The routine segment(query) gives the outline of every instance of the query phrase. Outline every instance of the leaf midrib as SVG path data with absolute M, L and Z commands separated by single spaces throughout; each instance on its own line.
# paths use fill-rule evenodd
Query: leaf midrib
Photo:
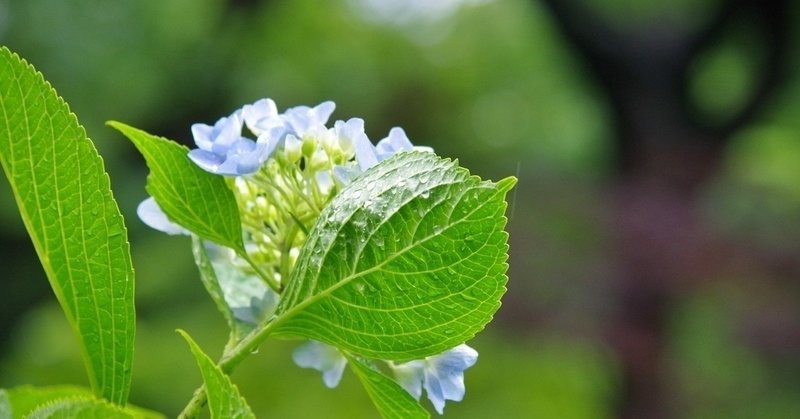
M 485 201 L 479 205 L 476 206 L 461 218 L 445 227 L 441 230 L 425 237 L 414 244 L 409 245 L 387 258 L 382 262 L 370 268 L 353 275 L 349 275 L 332 286 L 327 288 L 316 294 L 294 305 L 275 321 L 270 327 L 278 329 L 281 324 L 289 320 L 309 306 L 325 298 L 338 289 L 361 277 L 369 274 L 379 269 L 399 256 L 419 245 L 431 239 L 440 235 L 445 231 L 467 219 L 473 214 L 486 205 L 491 201 Z M 481 189 L 487 188 L 486 183 L 480 182 L 472 188 Z M 325 252 L 325 258 L 326 258 L 335 241 L 331 241 L 331 245 Z M 438 184 L 436 187 L 447 185 L 454 185 L 455 182 Z M 388 219 L 387 218 L 378 225 L 383 225 Z M 415 199 L 420 195 L 416 195 L 411 200 Z

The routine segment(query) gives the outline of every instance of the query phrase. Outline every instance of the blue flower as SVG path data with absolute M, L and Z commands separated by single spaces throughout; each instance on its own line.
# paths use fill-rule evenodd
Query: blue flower
M 299 138 L 303 137 L 305 133 L 313 128 L 322 127 L 326 124 L 330 116 L 335 109 L 335 103 L 331 101 L 326 101 L 312 108 L 305 106 L 299 106 L 291 108 L 285 111 L 283 115 L 290 132 Z
M 190 233 L 185 229 L 179 225 L 169 220 L 167 216 L 151 196 L 139 204 L 137 208 L 137 214 L 142 221 L 151 228 L 161 231 L 170 235 L 189 235 Z
M 198 166 L 209 172 L 222 175 L 239 176 L 255 172 L 268 157 L 278 143 L 265 141 L 254 141 L 241 135 L 242 125 L 241 111 L 237 111 L 228 117 L 221 118 L 212 126 L 204 124 L 196 124 L 192 125 L 193 136 L 198 149 L 194 149 L 189 152 L 189 156 Z
M 415 147 L 408 138 L 404 130 L 398 127 L 394 127 L 390 131 L 388 136 L 380 141 L 375 146 L 365 137 L 367 136 L 355 138 L 355 149 L 356 159 L 361 170 L 364 171 L 376 165 L 381 161 L 400 151 L 409 151 L 413 150 L 426 151 L 433 151 L 428 147 Z
M 269 129 L 269 121 L 279 116 L 275 102 L 272 99 L 266 98 L 265 99 L 261 99 L 252 104 L 245 105 L 241 111 L 241 115 L 246 125 L 254 135 L 259 136 Z
M 446 400 L 461 401 L 465 395 L 464 370 L 472 366 L 477 362 L 478 354 L 474 349 L 463 344 L 441 354 L 393 366 L 394 372 L 399 384 L 414 397 L 419 400 L 424 386 L 428 397 L 438 414 L 443 414 Z
M 302 368 L 312 368 L 322 372 L 325 385 L 329 388 L 333 388 L 337 386 L 342 377 L 347 360 L 339 350 L 331 346 L 315 341 L 310 341 L 294 350 L 292 357 L 295 363 Z

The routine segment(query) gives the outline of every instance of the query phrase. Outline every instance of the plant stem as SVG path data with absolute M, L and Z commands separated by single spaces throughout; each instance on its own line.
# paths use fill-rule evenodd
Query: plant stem
M 280 295 L 281 291 L 281 284 L 271 275 L 261 269 L 258 264 L 254 262 L 246 251 L 236 252 L 244 259 L 245 259 L 256 272 L 267 284 L 274 292 Z
M 179 419 L 192 419 L 196 417 L 199 413 L 200 409 L 204 407 L 207 401 L 207 396 L 204 385 L 203 385 L 194 391 L 193 396 L 178 416 Z
M 255 351 L 258 347 L 284 319 L 291 316 L 287 316 L 278 318 L 268 324 L 263 328 L 255 330 L 249 334 L 230 350 L 225 352 L 217 365 L 225 374 L 229 374 L 249 355 Z M 196 418 L 202 408 L 206 405 L 207 399 L 206 389 L 203 384 L 195 390 L 192 397 L 182 411 L 178 416 L 179 419 L 191 419 Z

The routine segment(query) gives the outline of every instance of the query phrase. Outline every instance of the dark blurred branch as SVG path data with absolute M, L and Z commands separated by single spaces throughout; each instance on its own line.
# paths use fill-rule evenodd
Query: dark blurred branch
M 780 86 L 788 58 L 789 0 L 723 0 L 716 12 L 699 28 L 660 25 L 638 26 L 623 30 L 612 27 L 587 7 L 588 0 L 538 0 L 547 6 L 563 35 L 584 59 L 598 83 L 607 92 L 614 113 L 616 128 L 617 179 L 613 227 L 616 242 L 614 248 L 619 269 L 611 285 L 617 290 L 614 312 L 607 326 L 607 338 L 619 358 L 622 380 L 617 409 L 619 418 L 667 418 L 675 416 L 663 366 L 668 343 L 667 329 L 670 307 L 691 283 L 687 280 L 707 277 L 703 270 L 718 252 L 719 244 L 706 233 L 694 196 L 714 171 L 733 132 L 753 120 Z M 757 31 L 757 43 L 766 56 L 748 100 L 723 123 L 712 126 L 701 123 L 687 96 L 692 66 L 701 55 L 716 47 L 731 27 L 742 23 L 752 25 Z
M 693 131 L 700 135 L 676 135 L 673 139 L 693 142 L 702 141 L 722 147 L 734 131 L 753 119 L 777 90 L 781 83 L 788 59 L 789 0 L 729 0 L 722 3 L 712 17 L 700 29 L 676 26 L 658 32 L 651 27 L 643 26 L 622 31 L 612 27 L 578 0 L 540 0 L 551 12 L 563 35 L 576 49 L 592 70 L 593 75 L 608 94 L 617 119 L 617 153 L 620 170 L 625 171 L 633 165 L 642 139 L 649 140 L 660 136 L 651 136 L 641 130 L 662 130 L 660 126 L 643 126 L 630 119 L 639 117 L 635 112 L 641 105 L 643 96 L 658 108 L 655 112 L 674 119 L 666 122 L 683 130 Z M 759 30 L 761 49 L 766 53 L 766 60 L 748 100 L 737 113 L 721 124 L 710 126 L 699 121 L 696 112 L 687 97 L 690 67 L 695 59 L 714 45 L 725 34 L 724 30 L 738 20 L 746 20 L 754 24 Z
M 790 4 L 789 0 L 733 0 L 725 3 L 714 19 L 693 37 L 688 47 L 688 58 L 694 58 L 713 45 L 724 33 L 724 29 L 738 19 L 752 22 L 759 31 L 761 48 L 765 53 L 765 62 L 748 100 L 737 113 L 718 126 L 706 126 L 696 119 L 687 100 L 687 116 L 696 127 L 718 134 L 712 137 L 723 142 L 737 130 L 754 119 L 782 84 L 787 68 L 789 56 Z

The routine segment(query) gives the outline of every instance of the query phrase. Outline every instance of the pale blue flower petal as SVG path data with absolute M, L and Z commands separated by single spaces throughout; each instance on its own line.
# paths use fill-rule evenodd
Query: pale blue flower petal
M 154 198 L 150 197 L 140 203 L 137 209 L 137 214 L 142 221 L 151 228 L 161 231 L 170 235 L 189 235 L 190 233 L 185 229 L 179 225 L 169 220 L 167 216 L 160 207 L 159 207 Z
M 204 170 L 213 173 L 217 173 L 218 168 L 224 163 L 226 159 L 225 156 L 220 155 L 201 149 L 194 149 L 189 151 L 188 156 L 192 161 Z
M 250 105 L 245 105 L 242 109 L 241 114 L 245 124 L 251 132 L 257 136 L 263 132 L 259 124 L 263 120 L 277 117 L 278 115 L 277 107 L 275 103 L 272 99 L 266 98 L 265 99 L 261 99 Z
M 313 108 L 306 106 L 299 106 L 291 108 L 285 111 L 284 115 L 289 125 L 294 132 L 296 136 L 302 138 L 305 133 L 313 127 L 320 126 L 324 126 L 335 109 L 335 103 L 331 101 L 326 101 Z
M 355 138 L 355 152 L 356 160 L 361 170 L 365 171 L 379 163 L 378 155 L 373 145 L 366 136 L 362 137 Z
M 376 148 L 380 160 L 387 158 L 397 152 L 402 151 L 409 151 L 413 149 L 413 144 L 411 143 L 403 129 L 398 127 L 394 127 L 390 131 L 389 135 L 377 143 Z
M 465 393 L 463 371 L 477 363 L 478 353 L 474 349 L 463 344 L 439 355 L 426 358 L 427 366 L 425 370 L 425 388 L 429 398 L 438 412 L 442 415 L 444 406 L 446 400 L 461 401 Z
M 189 155 L 190 159 L 203 169 L 212 173 L 230 176 L 239 176 L 249 174 L 258 170 L 274 148 L 241 136 L 242 122 L 242 114 L 246 113 L 251 120 L 270 111 L 259 108 L 269 108 L 269 103 L 260 101 L 248 108 L 248 112 L 238 111 L 228 117 L 219 119 L 213 127 L 203 124 L 193 124 L 192 130 L 198 149 L 190 150 Z
M 428 398 L 438 413 L 442 414 L 447 400 L 461 401 L 465 395 L 464 370 L 472 366 L 477 362 L 478 354 L 474 349 L 463 344 L 441 354 L 399 365 L 391 364 L 399 384 L 418 400 L 421 394 L 421 388 L 424 387 Z
M 334 125 L 334 132 L 339 141 L 339 145 L 347 154 L 352 153 L 356 143 L 365 141 L 368 143 L 369 141 L 364 129 L 364 123 L 363 119 L 357 118 L 352 118 L 347 121 L 336 121 Z
M 294 350 L 292 358 L 298 366 L 305 368 L 312 368 L 322 372 L 325 385 L 330 388 L 336 387 L 340 381 L 347 362 L 346 358 L 334 347 L 315 341 L 310 341 Z
M 360 169 L 355 167 L 335 166 L 333 169 L 334 176 L 334 180 L 340 188 L 341 187 L 346 186 L 358 177 L 362 173 Z
M 416 360 L 397 365 L 393 365 L 393 371 L 398 383 L 410 394 L 417 400 L 420 399 L 422 392 L 422 384 L 424 380 L 424 375 L 425 361 L 421 360 Z

